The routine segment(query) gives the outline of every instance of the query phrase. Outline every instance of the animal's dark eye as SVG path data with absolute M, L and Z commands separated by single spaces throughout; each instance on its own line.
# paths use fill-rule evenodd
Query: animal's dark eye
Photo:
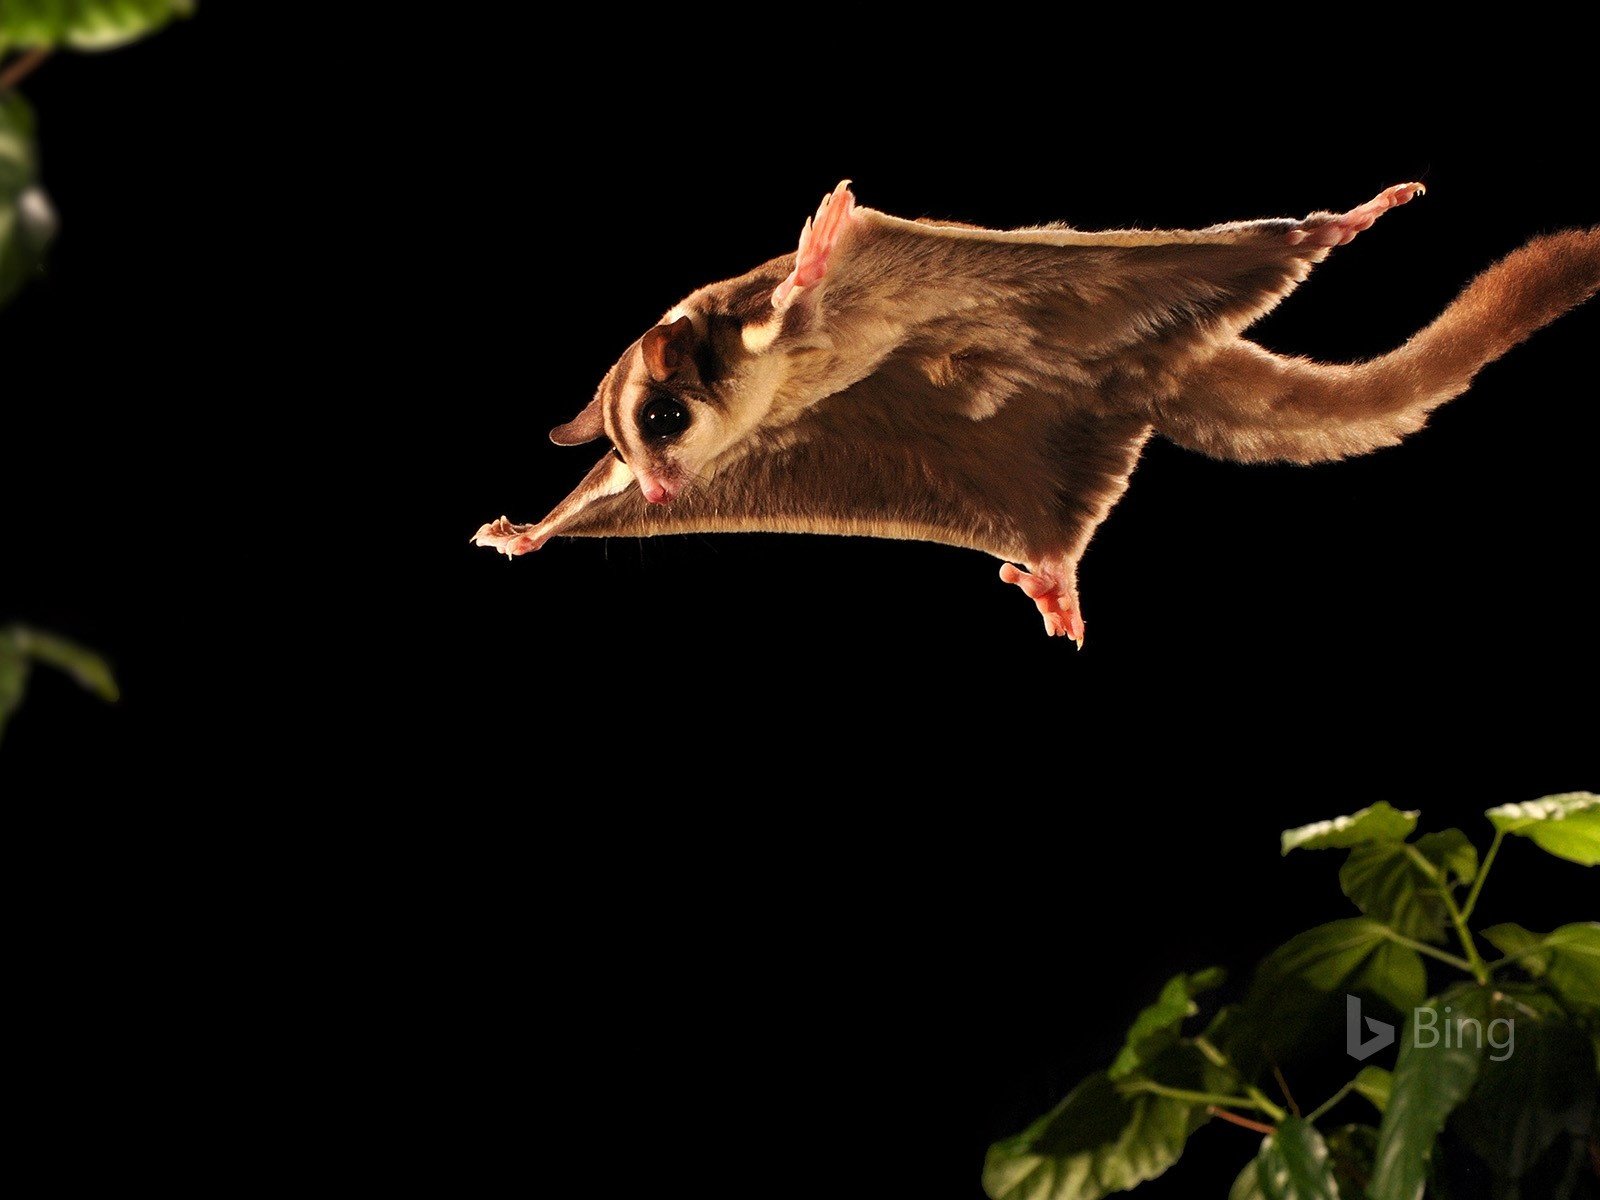
M 662 395 L 649 399 L 639 412 L 638 421 L 641 430 L 648 438 L 667 438 L 681 433 L 690 423 L 690 414 L 683 404 L 674 398 Z

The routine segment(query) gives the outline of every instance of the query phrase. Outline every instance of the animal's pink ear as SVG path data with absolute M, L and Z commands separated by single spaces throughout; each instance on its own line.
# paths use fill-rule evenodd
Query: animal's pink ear
M 574 446 L 587 443 L 604 436 L 604 427 L 599 399 L 594 399 L 572 420 L 551 430 L 549 436 L 554 444 L 562 446 Z
M 652 378 L 658 382 L 664 382 L 676 373 L 694 346 L 694 326 L 689 317 L 685 316 L 670 324 L 657 325 L 644 335 L 641 346 L 645 364 Z

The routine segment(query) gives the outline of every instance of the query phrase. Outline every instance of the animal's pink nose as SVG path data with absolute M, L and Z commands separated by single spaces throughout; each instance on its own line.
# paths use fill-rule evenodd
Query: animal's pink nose
M 676 492 L 663 481 L 641 474 L 638 479 L 641 492 L 649 503 L 660 504 L 669 502 L 675 498 Z

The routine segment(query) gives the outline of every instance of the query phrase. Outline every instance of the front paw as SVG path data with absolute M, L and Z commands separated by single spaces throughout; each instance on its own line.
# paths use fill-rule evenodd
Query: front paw
M 545 543 L 549 535 L 536 535 L 537 526 L 513 524 L 503 515 L 495 521 L 482 525 L 471 540 L 476 545 L 494 549 L 510 557 L 537 550 Z
M 1422 183 L 1412 182 L 1393 186 L 1380 193 L 1369 202 L 1341 214 L 1311 219 L 1289 233 L 1288 240 L 1291 245 L 1308 244 L 1315 247 L 1330 247 L 1347 244 L 1359 234 L 1369 228 L 1386 212 L 1426 193 L 1426 188 Z
M 849 180 L 839 182 L 833 192 L 823 197 L 815 218 L 809 218 L 802 230 L 793 271 L 774 291 L 771 302 L 774 308 L 782 308 L 793 293 L 815 285 L 825 278 L 835 245 L 853 218 L 855 202 L 853 194 L 849 190 Z

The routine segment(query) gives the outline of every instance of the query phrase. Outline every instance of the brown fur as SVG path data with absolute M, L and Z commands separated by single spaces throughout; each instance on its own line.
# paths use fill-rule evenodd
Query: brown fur
M 1465 389 L 1478 368 L 1600 288 L 1600 231 L 1571 231 L 1531 242 L 1480 276 L 1440 318 L 1397 351 L 1366 363 L 1338 367 L 1274 355 L 1238 335 L 1290 292 L 1329 251 L 1304 240 L 1334 215 L 1233 224 L 1197 231 L 1087 233 L 1056 227 L 1006 233 L 905 221 L 861 208 L 835 250 L 824 280 L 774 312 L 772 291 L 795 264 L 791 255 L 696 293 L 672 311 L 693 316 L 693 347 L 682 322 L 673 328 L 674 371 L 668 381 L 695 417 L 682 443 L 648 444 L 630 424 L 645 392 L 627 381 L 645 377 L 638 342 L 612 370 L 590 410 L 560 431 L 593 430 L 603 409 L 605 434 L 625 446 L 631 469 L 685 484 L 672 504 L 647 504 L 609 457 L 539 526 L 486 525 L 478 540 L 516 554 L 552 537 L 756 530 L 914 538 L 968 547 L 1051 571 L 1075 608 L 1075 566 L 1095 528 L 1121 496 L 1152 427 L 1185 446 L 1232 460 L 1309 462 L 1367 452 L 1419 428 L 1432 409 Z M 654 360 L 668 335 L 657 331 L 643 343 Z
M 1333 365 L 1275 355 L 1244 339 L 1225 346 L 1182 381 L 1175 393 L 1151 404 L 1156 429 L 1179 444 L 1217 457 L 1245 461 L 1289 461 L 1305 463 L 1343 458 L 1397 443 L 1422 426 L 1433 409 L 1465 391 L 1478 370 L 1543 326 L 1600 290 L 1600 229 L 1568 231 L 1534 240 L 1480 274 L 1432 324 L 1392 353 L 1360 364 Z

